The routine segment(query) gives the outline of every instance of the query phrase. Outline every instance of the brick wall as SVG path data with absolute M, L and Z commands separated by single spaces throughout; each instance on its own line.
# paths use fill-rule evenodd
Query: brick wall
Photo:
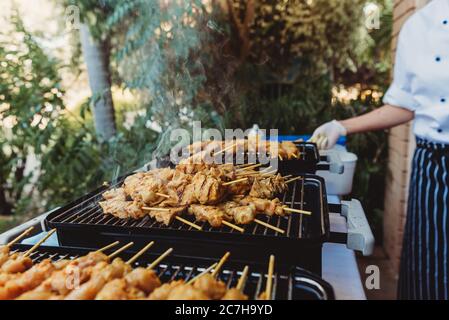
M 407 206 L 408 186 L 409 180 L 410 162 L 414 148 L 414 138 L 411 132 L 411 123 L 396 127 L 390 130 L 389 139 L 389 154 L 388 173 L 386 179 L 384 222 L 384 248 L 386 253 L 390 259 L 393 269 L 396 274 L 399 268 L 399 263 Z M 393 28 L 392 51 L 393 57 L 395 53 L 398 35 L 401 28 L 406 19 L 422 6 L 429 2 L 425 0 L 395 0 L 394 9 L 394 23 Z

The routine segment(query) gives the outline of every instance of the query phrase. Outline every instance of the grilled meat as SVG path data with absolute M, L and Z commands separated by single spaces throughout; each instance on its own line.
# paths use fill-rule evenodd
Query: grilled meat
M 170 211 L 149 210 L 148 211 L 148 215 L 152 218 L 156 219 L 156 221 L 157 221 L 164 224 L 168 226 L 173 221 L 175 217 L 179 215 L 184 211 L 185 211 L 185 207 L 179 207 L 177 208 L 168 208 L 166 209 Z
M 278 175 L 259 178 L 259 177 L 254 178 L 254 181 L 250 190 L 249 195 L 257 198 L 272 199 L 278 194 L 288 189 L 287 185 L 284 178 L 279 174 Z
M 32 290 L 38 286 L 55 271 L 55 267 L 53 263 L 49 260 L 45 260 L 40 263 L 35 265 L 23 273 L 6 282 L 0 289 L 0 300 L 7 300 L 14 299 L 23 293 Z
M 77 284 L 81 284 L 87 281 L 91 276 L 93 267 L 100 263 L 106 263 L 109 259 L 107 256 L 99 252 L 92 252 L 87 255 L 71 261 L 69 260 L 64 260 L 54 263 L 55 270 L 42 281 L 38 286 L 24 294 L 19 298 L 24 300 L 33 299 L 37 296 L 45 297 L 46 295 L 50 299 L 55 299 L 58 297 L 61 299 L 71 291 L 72 291 Z
M 208 222 L 211 226 L 216 227 L 220 227 L 222 224 L 222 222 L 225 217 L 223 211 L 218 208 L 213 206 L 199 205 L 192 205 L 188 208 L 188 212 L 193 215 L 194 215 L 197 221 L 203 221 Z
M 201 291 L 208 297 L 213 300 L 218 300 L 222 298 L 225 294 L 227 290 L 225 283 L 221 281 L 217 280 L 210 274 L 205 274 L 197 279 L 193 284 L 194 288 Z
M 167 300 L 172 290 L 177 287 L 185 285 L 185 284 L 184 280 L 181 280 L 177 281 L 172 281 L 168 283 L 166 283 L 161 286 L 157 288 L 149 295 L 148 300 Z
M 65 298 L 65 300 L 90 300 L 94 299 L 101 290 L 108 282 L 121 277 L 128 272 L 129 272 L 131 267 L 123 262 L 123 260 L 116 258 L 110 264 L 106 262 L 101 262 L 94 267 L 93 266 L 92 274 L 89 280 L 77 288 L 71 291 Z
M 125 279 L 130 286 L 135 287 L 141 290 L 147 294 L 149 294 L 162 285 L 155 271 L 144 268 L 136 268 L 129 273 L 125 275 Z
M 7 273 L 21 273 L 27 270 L 32 267 L 33 263 L 31 259 L 29 257 L 25 257 L 22 253 L 15 253 L 11 255 L 10 254 L 9 259 L 8 259 L 3 263 L 0 269 L 0 272 Z
M 238 224 L 248 224 L 254 221 L 256 214 L 256 209 L 253 203 L 249 203 L 243 205 L 237 202 L 231 201 L 227 201 L 227 202 L 220 204 L 219 207 L 224 213 L 226 220 L 235 222 Z
M 167 300 L 210 300 L 210 298 L 202 291 L 193 287 L 193 286 L 186 284 L 182 284 L 184 285 L 180 285 L 173 288 L 168 295 Z
M 121 219 L 133 218 L 136 219 L 142 218 L 146 214 L 141 210 L 142 204 L 137 201 L 127 201 L 125 192 L 123 188 L 119 188 L 117 189 L 113 189 L 104 193 L 103 197 L 107 200 L 98 202 L 101 208 L 102 208 L 104 213 L 108 213 L 113 215 Z
M 244 294 L 239 290 L 235 288 L 230 288 L 221 299 L 222 300 L 248 300 L 248 296 Z
M 129 285 L 125 279 L 121 278 L 119 279 L 115 279 L 105 284 L 98 294 L 96 295 L 95 300 L 135 300 L 147 298 L 144 292 L 140 290 L 135 287 Z
M 253 206 L 255 207 L 256 213 L 260 214 L 264 214 L 272 216 L 273 215 L 285 216 L 286 212 L 283 209 L 282 202 L 277 198 L 271 200 L 267 199 L 263 199 L 249 196 L 241 198 L 235 198 L 235 200 L 242 205 Z

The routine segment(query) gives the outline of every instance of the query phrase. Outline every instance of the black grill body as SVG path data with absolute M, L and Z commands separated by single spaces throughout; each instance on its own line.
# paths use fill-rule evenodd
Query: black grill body
M 294 142 L 300 152 L 300 156 L 296 159 L 295 158 L 285 159 L 278 159 L 278 172 L 283 175 L 298 175 L 306 173 L 315 174 L 317 170 L 329 170 L 329 164 L 324 163 L 328 161 L 327 157 L 321 157 L 317 145 L 311 142 Z M 251 157 L 248 153 L 241 153 L 237 156 L 234 154 L 229 154 L 223 153 L 220 157 L 216 158 L 217 163 L 232 163 L 236 165 L 247 163 L 258 163 L 258 156 L 253 153 Z M 169 155 L 157 160 L 158 167 L 163 167 L 168 166 L 173 168 L 176 165 L 170 161 Z
M 277 258 L 274 276 L 272 298 L 276 300 L 331 300 L 335 299 L 332 287 L 325 281 L 319 277 L 299 267 L 282 264 Z M 225 282 L 229 288 L 235 287 L 245 265 L 249 266 L 249 275 L 244 288 L 244 293 L 249 296 L 249 299 L 254 300 L 265 290 L 266 282 L 267 263 L 260 263 L 254 262 L 248 263 L 236 260 L 233 254 L 217 275 L 220 280 Z M 175 280 L 183 279 L 187 281 L 202 272 L 218 260 L 207 258 L 197 258 L 178 255 L 176 247 L 174 254 L 167 257 L 155 269 L 163 283 Z M 90 250 L 84 248 L 62 247 L 49 247 L 41 246 L 29 256 L 36 263 L 46 259 L 57 261 L 63 259 L 73 259 L 87 254 Z M 154 248 L 159 247 L 157 251 L 151 248 L 151 253 L 147 253 L 142 256 L 134 263 L 133 267 L 146 267 L 160 255 L 154 252 L 163 250 L 156 244 Z M 124 252 L 119 256 L 126 261 L 141 247 L 135 246 L 137 250 Z M 15 245 L 11 250 L 24 252 L 32 247 L 27 245 Z M 264 258 L 268 262 L 268 255 Z
M 305 173 L 315 174 L 319 168 L 318 164 L 321 160 L 317 145 L 313 143 L 309 142 L 295 142 L 296 145 L 300 152 L 300 157 L 297 159 L 285 159 L 279 160 L 278 165 L 278 170 L 281 175 L 299 175 Z
M 142 245 L 152 240 L 161 241 L 170 246 L 176 247 L 179 254 L 188 255 L 210 257 L 216 253 L 231 250 L 237 259 L 252 261 L 263 261 L 266 257 L 267 252 L 273 252 L 284 262 L 300 266 L 317 274 L 321 274 L 321 254 L 322 244 L 329 239 L 329 218 L 324 179 L 313 175 L 302 175 L 303 180 L 298 180 L 289 184 L 289 190 L 279 197 L 283 203 L 292 208 L 307 210 L 313 212 L 310 216 L 294 213 L 284 217 L 258 215 L 259 219 L 284 230 L 285 235 L 254 223 L 242 227 L 246 230 L 242 233 L 228 227 L 213 228 L 207 223 L 197 223 L 189 214 L 182 217 L 202 226 L 203 230 L 199 231 L 176 220 L 169 226 L 163 225 L 148 217 L 138 220 L 121 220 L 110 215 L 104 215 L 98 203 L 102 198 L 102 194 L 108 187 L 103 187 L 51 213 L 46 219 L 47 228 L 56 228 L 60 244 L 64 246 L 97 248 L 117 240 L 124 242 L 129 241 Z M 122 178 L 109 188 L 120 186 L 124 178 Z

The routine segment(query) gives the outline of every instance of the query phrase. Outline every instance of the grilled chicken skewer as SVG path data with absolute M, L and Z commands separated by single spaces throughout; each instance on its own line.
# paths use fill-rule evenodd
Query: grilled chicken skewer
M 89 280 L 94 270 L 99 264 L 103 265 L 109 263 L 110 259 L 114 257 L 114 254 L 119 254 L 133 243 L 129 243 L 108 256 L 103 253 L 102 250 L 110 246 L 110 245 L 102 249 L 92 252 L 87 255 L 65 263 L 64 261 L 55 264 L 55 268 L 48 271 L 50 273 L 40 282 L 36 281 L 37 285 L 27 285 L 30 287 L 28 290 L 22 289 L 22 294 L 18 299 L 25 300 L 44 300 L 53 299 L 57 300 L 62 299 L 78 286 Z M 23 284 L 22 287 L 27 288 Z
M 231 289 L 227 290 L 226 294 L 222 297 L 222 300 L 248 300 L 248 296 L 246 296 L 243 292 L 243 288 L 246 281 L 249 270 L 249 266 L 245 266 L 245 267 L 240 278 L 236 287 Z
M 33 263 L 29 256 L 33 252 L 51 236 L 57 229 L 53 229 L 29 250 L 24 253 L 15 253 L 9 256 L 9 247 L 6 246 L 7 250 L 3 248 L 2 253 L 3 257 L 0 260 L 1 263 L 0 268 L 0 274 L 10 274 L 21 273 L 27 270 L 32 267 Z M 8 254 L 5 255 L 6 251 Z
M 144 299 L 157 288 L 161 286 L 160 280 L 153 269 L 159 263 L 174 250 L 170 248 L 150 265 L 146 268 L 139 267 L 126 274 L 123 278 L 114 279 L 106 284 L 95 297 L 96 300 L 127 300 Z
M 279 156 L 283 159 L 299 158 L 300 152 L 299 150 L 293 142 L 289 141 L 278 142 L 261 140 L 259 137 L 255 139 L 239 139 L 232 143 L 232 147 L 226 151 L 232 150 L 233 155 L 239 152 L 246 153 L 267 152 L 274 148 L 274 158 Z M 208 154 L 213 150 L 222 149 L 226 143 L 226 145 L 230 145 L 232 141 L 198 141 L 188 146 L 187 149 L 192 155 L 189 159 L 191 161 L 196 160 L 195 156 L 201 159 L 205 156 L 197 156 L 203 153 Z
M 217 300 L 224 296 L 226 292 L 226 285 L 222 282 L 214 278 L 230 255 L 228 251 L 219 261 L 212 274 L 208 272 L 213 269 L 213 266 L 207 269 L 196 277 L 192 279 L 187 283 L 182 280 L 178 281 L 174 281 L 165 284 L 158 288 L 149 296 L 148 300 Z
M 241 291 L 249 269 L 246 267 L 236 288 L 227 290 L 225 283 L 215 278 L 229 256 L 229 251 L 220 259 L 219 263 L 214 265 L 187 283 L 182 280 L 168 283 L 161 285 L 160 280 L 152 268 L 161 262 L 173 249 L 168 250 L 152 263 L 149 267 L 132 269 L 130 264 L 147 249 L 151 247 L 152 242 L 126 262 L 116 257 L 111 263 L 110 258 L 99 250 L 74 260 L 61 260 L 57 262 L 52 262 L 48 259 L 38 263 L 24 273 L 20 280 L 8 284 L 8 292 L 1 287 L 0 293 L 9 293 L 2 299 L 32 299 L 36 300 L 51 299 L 78 299 L 82 300 L 95 299 L 102 300 L 121 299 L 126 300 L 130 299 L 173 300 L 223 300 L 248 299 Z M 67 271 L 71 268 L 79 268 L 80 283 L 73 288 L 67 288 Z M 12 284 L 17 285 L 14 289 Z M 215 270 L 210 274 L 211 269 Z

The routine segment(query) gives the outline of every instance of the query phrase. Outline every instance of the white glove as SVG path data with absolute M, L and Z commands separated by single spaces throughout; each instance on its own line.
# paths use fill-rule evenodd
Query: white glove
M 338 140 L 342 136 L 346 136 L 347 132 L 346 128 L 339 122 L 337 120 L 333 120 L 322 125 L 315 130 L 310 141 L 316 143 L 319 149 L 329 149 L 335 146 Z

